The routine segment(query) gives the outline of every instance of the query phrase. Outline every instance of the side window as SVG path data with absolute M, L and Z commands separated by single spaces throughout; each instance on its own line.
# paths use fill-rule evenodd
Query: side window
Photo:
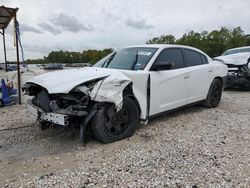
M 194 66 L 203 64 L 202 61 L 202 59 L 200 53 L 193 51 L 194 50 L 183 49 L 183 52 L 185 63 L 187 67 L 190 66 Z
M 201 54 L 201 59 L 203 64 L 208 64 L 208 62 L 207 57 Z
M 156 63 L 159 64 L 173 63 L 174 64 L 172 68 L 173 69 L 183 68 L 184 66 L 183 56 L 181 50 L 179 49 L 164 49 L 159 55 L 157 58 Z

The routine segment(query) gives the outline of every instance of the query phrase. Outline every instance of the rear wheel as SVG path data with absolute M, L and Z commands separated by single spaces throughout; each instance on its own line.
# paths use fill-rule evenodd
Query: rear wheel
M 95 138 L 100 141 L 105 143 L 109 143 L 123 139 L 129 137 L 133 135 L 136 129 L 137 125 L 139 121 L 139 111 L 136 104 L 135 103 L 131 98 L 127 97 L 123 99 L 123 104 L 122 108 L 118 113 L 115 109 L 115 108 L 114 104 L 110 104 L 106 103 L 96 114 L 93 118 L 90 123 L 92 133 Z
M 221 99 L 222 93 L 223 88 L 222 83 L 220 80 L 216 79 L 212 82 L 212 83 L 209 90 L 207 97 L 204 103 L 205 106 L 210 108 L 217 107 Z

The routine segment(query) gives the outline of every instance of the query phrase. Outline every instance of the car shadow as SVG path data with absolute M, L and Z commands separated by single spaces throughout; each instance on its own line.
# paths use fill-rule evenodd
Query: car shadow
M 225 88 L 225 91 L 236 92 L 249 92 L 250 91 L 250 87 L 249 89 L 245 88 Z
M 144 129 L 149 125 L 152 125 L 160 121 L 163 121 L 178 117 L 183 115 L 184 114 L 186 115 L 195 113 L 203 111 L 207 109 L 206 107 L 205 107 L 201 104 L 196 104 L 191 106 L 187 106 L 174 110 L 170 110 L 172 111 L 162 113 L 153 117 L 149 119 L 148 125 L 141 124 L 138 128 L 137 131 L 141 131 L 139 130 Z

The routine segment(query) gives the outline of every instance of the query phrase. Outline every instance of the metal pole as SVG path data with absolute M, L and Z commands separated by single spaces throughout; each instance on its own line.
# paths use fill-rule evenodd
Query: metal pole
M 19 103 L 21 106 L 21 84 L 20 69 L 19 54 L 19 50 L 18 37 L 16 29 L 17 21 L 16 16 L 16 12 L 14 15 L 14 20 L 15 34 L 16 38 L 15 36 L 16 48 L 17 64 L 18 81 L 18 91 Z
M 7 73 L 7 61 L 6 50 L 5 37 L 5 29 L 4 28 L 2 29 L 3 41 L 4 52 L 5 64 L 5 70 Z

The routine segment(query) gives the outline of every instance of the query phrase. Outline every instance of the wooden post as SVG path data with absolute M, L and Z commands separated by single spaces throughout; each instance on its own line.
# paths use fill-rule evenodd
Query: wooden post
M 6 50 L 5 37 L 5 29 L 4 28 L 2 29 L 3 41 L 4 52 L 5 64 L 5 70 L 7 73 L 7 61 Z
M 16 28 L 17 24 L 16 13 L 14 15 L 14 20 L 15 34 L 16 38 L 15 36 L 16 48 L 17 63 L 17 67 L 18 81 L 18 91 L 19 103 L 21 106 L 21 80 L 20 69 L 19 54 L 19 50 L 18 37 L 20 36 L 18 36 Z

